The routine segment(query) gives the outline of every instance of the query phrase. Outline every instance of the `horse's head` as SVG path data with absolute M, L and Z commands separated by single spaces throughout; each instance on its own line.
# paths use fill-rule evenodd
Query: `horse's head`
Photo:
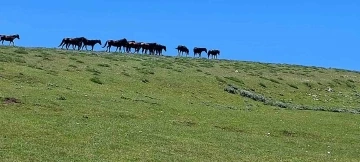
M 13 38 L 16 38 L 20 39 L 19 34 L 17 34 L 13 36 L 15 37 Z
M 204 48 L 205 53 L 209 52 L 208 51 L 207 48 Z
M 96 43 L 100 43 L 98 44 L 102 45 L 101 40 L 96 40 Z
M 84 42 L 88 40 L 84 37 L 80 37 L 80 41 Z
M 166 51 L 166 46 L 162 45 L 162 49 Z

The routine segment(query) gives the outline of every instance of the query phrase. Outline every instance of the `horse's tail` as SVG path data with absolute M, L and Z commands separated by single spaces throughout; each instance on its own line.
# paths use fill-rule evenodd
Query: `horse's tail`
M 107 40 L 102 48 L 105 48 L 108 43 L 108 42 Z
M 63 38 L 61 44 L 57 47 L 59 47 L 63 45 L 65 41 L 65 38 Z

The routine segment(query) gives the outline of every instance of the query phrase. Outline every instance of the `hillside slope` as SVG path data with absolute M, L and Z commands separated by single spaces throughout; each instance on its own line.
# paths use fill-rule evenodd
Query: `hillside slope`
M 53 49 L 10 47 L 0 47 L 0 123 L 0 158 L 6 161 L 40 161 L 59 161 L 140 160 L 167 161 L 171 160 L 190 161 L 274 161 L 284 160 L 305 161 L 356 161 L 360 150 L 359 128 L 360 96 L 360 73 L 337 69 L 236 61 L 151 56 L 131 54 L 68 51 Z

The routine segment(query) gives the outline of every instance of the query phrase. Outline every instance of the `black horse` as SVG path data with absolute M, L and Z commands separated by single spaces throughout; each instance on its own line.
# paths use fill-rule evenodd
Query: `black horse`
M 87 46 L 91 46 L 91 48 L 92 46 L 91 51 L 93 51 L 94 47 L 97 43 L 100 45 L 102 45 L 101 40 L 95 39 L 97 40 L 88 40 L 86 39 L 83 43 L 82 50 L 85 46 L 86 50 L 88 50 L 87 47 Z
M 181 52 L 181 57 L 183 54 L 184 53 L 187 55 L 185 56 L 189 55 L 189 50 L 186 46 L 182 45 L 178 45 L 178 47 L 174 49 L 177 49 L 178 51 L 178 56 L 179 56 Z
M 65 44 L 67 46 L 69 44 L 69 40 L 72 38 L 67 37 L 65 38 L 63 38 L 60 45 L 58 47 L 62 46 L 61 47 L 62 50 Z
M 14 40 L 15 38 L 20 39 L 20 38 L 19 34 L 14 34 L 16 35 L 0 35 L 0 39 L 2 42 L 2 46 L 4 42 L 5 41 L 9 41 L 10 42 L 9 44 L 10 46 L 12 42 L 13 46 L 14 46 Z
M 159 44 L 155 43 L 146 43 L 142 45 L 142 53 L 148 54 L 147 53 L 148 50 L 150 55 L 154 55 L 156 53 L 157 45 Z
M 115 52 L 117 52 L 118 48 L 120 53 L 121 49 L 121 47 L 124 47 L 124 52 L 125 52 L 127 44 L 128 44 L 128 42 L 126 38 L 122 38 L 124 39 L 116 40 L 107 40 L 103 47 L 101 48 L 103 48 L 107 47 L 106 52 L 110 52 L 111 47 L 113 46 L 117 47 Z
M 194 47 L 193 52 L 194 52 L 194 56 L 195 58 L 196 54 L 200 55 L 198 56 L 201 57 L 201 53 L 203 52 L 207 53 L 207 48 L 204 48 Z
M 66 48 L 68 51 L 69 46 L 72 45 L 74 51 L 75 49 L 75 47 L 78 46 L 78 50 L 80 50 L 83 44 L 83 41 L 84 43 L 87 39 L 84 37 L 80 37 L 72 38 L 66 37 L 68 38 L 63 38 L 61 44 L 57 47 L 60 47 L 61 46 L 63 50 L 64 44 Z
M 162 55 L 162 53 L 163 49 L 166 53 L 166 46 L 160 44 L 156 44 L 155 49 L 155 51 L 154 51 L 156 55 Z
M 208 58 L 209 60 L 209 56 L 212 55 L 212 59 L 216 58 L 217 60 L 217 55 L 220 55 L 220 50 L 214 49 L 213 50 L 209 50 L 207 54 L 208 54 Z

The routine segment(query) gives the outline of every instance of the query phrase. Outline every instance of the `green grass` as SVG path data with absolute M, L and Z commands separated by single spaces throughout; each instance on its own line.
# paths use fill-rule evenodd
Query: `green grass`
M 0 46 L 0 157 L 1 161 L 347 161 L 358 161 L 360 149 L 359 129 L 360 121 L 360 72 L 294 65 L 222 60 L 164 57 L 130 54 L 116 54 L 69 51 L 52 49 L 10 47 Z

